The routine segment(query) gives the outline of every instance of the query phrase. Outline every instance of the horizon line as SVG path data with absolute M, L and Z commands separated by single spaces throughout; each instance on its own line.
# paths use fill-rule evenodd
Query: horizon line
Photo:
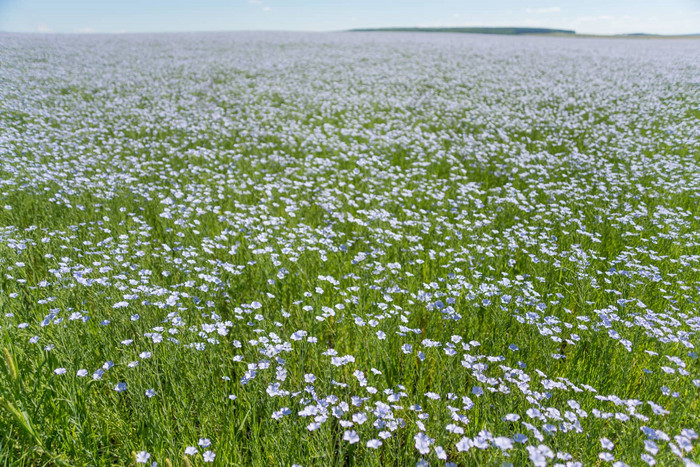
M 450 33 L 493 35 L 531 35 L 561 37 L 616 37 L 679 38 L 700 36 L 700 33 L 671 34 L 649 33 L 641 31 L 607 34 L 587 33 L 569 29 L 559 28 L 528 26 L 392 26 L 385 27 L 363 27 L 347 29 L 312 30 L 290 29 L 251 29 L 183 30 L 137 31 L 75 31 L 71 32 L 53 31 L 22 31 L 0 30 L 0 34 L 14 34 L 43 36 L 58 35 L 68 36 L 73 35 L 121 35 L 170 34 L 234 33 L 239 32 L 270 32 L 319 34 L 356 32 L 407 32 Z M 524 32 L 519 34 L 495 32 L 495 30 L 517 29 L 525 31 L 551 31 L 551 33 L 545 32 Z M 471 30 L 494 30 L 494 32 L 488 32 L 468 31 Z

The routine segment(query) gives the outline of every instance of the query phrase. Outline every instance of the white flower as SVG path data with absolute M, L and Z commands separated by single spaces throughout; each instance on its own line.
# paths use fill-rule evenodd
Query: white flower
M 365 413 L 361 412 L 353 415 L 352 418 L 353 422 L 354 422 L 360 425 L 364 423 L 367 419 L 367 415 Z
M 600 442 L 603 449 L 607 450 L 611 450 L 614 448 L 614 444 L 608 439 L 604 437 L 600 439 Z
M 352 430 L 346 430 L 343 435 L 343 439 L 351 444 L 355 444 L 356 443 L 360 440 L 359 436 L 356 431 Z
M 439 459 L 443 460 L 447 459 L 447 454 L 445 450 L 440 446 L 435 446 L 434 450 L 435 450 L 436 455 L 438 458 Z
M 467 451 L 472 447 L 472 443 L 470 438 L 466 437 L 463 437 L 460 441 L 456 443 L 456 447 L 459 452 L 462 452 Z
M 430 446 L 434 440 L 430 438 L 422 432 L 420 432 L 414 436 L 415 443 L 415 447 L 420 453 L 424 455 L 430 453 Z
M 505 437 L 497 437 L 492 440 L 492 441 L 494 445 L 495 446 L 500 449 L 504 451 L 505 451 L 509 450 L 513 448 L 513 443 L 511 438 Z
M 368 448 L 375 449 L 379 448 L 383 443 L 380 440 L 376 439 L 371 439 L 366 444 Z
M 211 443 L 210 439 L 206 438 L 200 438 L 198 442 L 199 446 L 200 446 L 204 448 L 208 447 L 212 444 Z

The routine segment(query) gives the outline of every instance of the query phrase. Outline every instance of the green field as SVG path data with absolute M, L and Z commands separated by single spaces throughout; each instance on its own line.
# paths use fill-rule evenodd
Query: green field
M 98 36 L 0 35 L 0 412 L 0 465 L 358 465 L 698 465 L 700 306 L 700 51 L 695 42 L 443 35 L 235 33 Z

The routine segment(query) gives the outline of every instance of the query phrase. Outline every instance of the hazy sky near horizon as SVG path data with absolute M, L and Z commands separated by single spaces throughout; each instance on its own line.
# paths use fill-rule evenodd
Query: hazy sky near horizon
M 632 33 L 681 34 L 700 33 L 700 0 L 589 0 L 585 2 L 569 0 L 497 0 L 481 1 L 437 0 L 138 0 L 0 0 L 0 31 L 49 33 L 120 33 L 143 32 L 253 30 L 326 31 L 373 27 L 521 26 L 572 29 L 580 33 L 607 34 Z

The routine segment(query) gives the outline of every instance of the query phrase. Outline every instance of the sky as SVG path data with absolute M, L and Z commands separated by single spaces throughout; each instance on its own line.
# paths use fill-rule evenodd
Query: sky
M 305 31 L 335 31 L 356 28 L 393 27 L 521 26 L 572 29 L 580 33 L 603 34 L 637 33 L 672 34 L 700 33 L 700 0 L 485 0 L 477 1 L 455 0 L 75 0 L 0 0 L 0 31 L 46 33 L 115 33 L 193 31 L 270 30 Z

